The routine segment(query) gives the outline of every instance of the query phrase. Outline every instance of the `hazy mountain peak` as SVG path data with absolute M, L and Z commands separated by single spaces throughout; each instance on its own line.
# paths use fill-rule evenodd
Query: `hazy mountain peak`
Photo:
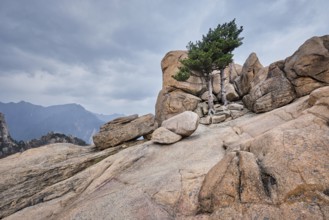
M 25 101 L 21 101 L 16 103 L 12 102 L 8 103 L 4 103 L 0 102 L 0 112 L 4 113 L 10 133 L 15 140 L 29 140 L 40 137 L 50 132 L 56 132 L 74 136 L 80 138 L 89 143 L 92 135 L 99 130 L 99 127 L 106 122 L 121 115 L 122 114 L 105 115 L 97 114 L 87 111 L 84 107 L 79 104 L 73 103 L 49 106 L 46 107 L 33 104 Z

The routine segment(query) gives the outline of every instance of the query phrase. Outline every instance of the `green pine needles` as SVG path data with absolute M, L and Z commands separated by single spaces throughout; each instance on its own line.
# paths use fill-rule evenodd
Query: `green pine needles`
M 220 24 L 214 29 L 210 28 L 207 34 L 203 36 L 201 41 L 189 42 L 187 46 L 188 52 L 188 58 L 180 61 L 183 65 L 174 77 L 177 81 L 184 81 L 188 79 L 192 70 L 204 76 L 210 75 L 212 71 L 216 70 L 220 70 L 228 66 L 233 60 L 233 50 L 241 45 L 243 38 L 238 35 L 243 31 L 243 27 L 238 28 L 236 24 L 235 19 L 228 23 Z
M 190 70 L 185 66 L 181 66 L 183 67 L 179 67 L 179 71 L 174 75 L 172 77 L 178 81 L 186 81 L 190 76 Z
M 182 66 L 179 71 L 172 77 L 179 81 L 186 81 L 190 76 L 192 72 L 201 76 L 205 78 L 206 82 L 212 81 L 212 75 L 211 75 L 214 70 L 219 70 L 223 71 L 233 60 L 233 50 L 241 45 L 243 38 L 239 36 L 243 30 L 242 25 L 238 28 L 235 22 L 235 19 L 227 23 L 220 24 L 214 29 L 210 28 L 207 34 L 202 36 L 202 40 L 194 42 L 189 42 L 187 46 L 188 52 L 188 58 L 181 60 Z

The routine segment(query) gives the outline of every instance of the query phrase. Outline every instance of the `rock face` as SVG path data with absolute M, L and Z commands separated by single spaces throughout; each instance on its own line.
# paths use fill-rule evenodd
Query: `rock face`
M 163 84 L 162 88 L 167 91 L 171 91 L 176 90 L 178 89 L 190 94 L 197 95 L 201 94 L 202 92 L 206 90 L 206 86 L 203 79 L 199 77 L 192 75 L 186 82 L 182 82 L 178 81 L 171 77 L 173 76 L 177 73 L 179 69 L 177 69 L 181 66 L 180 61 L 181 60 L 187 58 L 187 51 L 172 51 L 167 53 L 161 62 L 161 67 L 163 75 Z
M 238 89 L 240 96 L 245 95 L 243 98 L 244 104 L 251 110 L 257 113 L 269 111 L 289 103 L 296 98 L 299 97 L 310 94 L 313 90 L 325 85 L 329 85 L 329 35 L 319 37 L 314 37 L 306 41 L 294 54 L 283 61 L 279 61 L 271 64 L 267 72 L 266 68 L 259 68 L 253 69 L 252 74 L 244 74 L 244 68 L 240 77 L 236 79 L 235 84 Z M 247 67 L 250 62 L 249 61 L 250 56 L 243 67 Z M 245 75 L 247 80 L 242 80 Z M 250 86 L 245 86 L 247 81 Z M 244 88 L 245 92 L 241 92 Z M 256 74 L 254 72 L 258 70 Z
M 307 108 L 296 117 L 296 111 L 290 116 L 291 110 L 287 108 L 275 110 L 272 114 L 282 115 L 284 110 L 287 117 L 293 117 L 293 119 L 249 140 L 240 145 L 240 150 L 228 153 L 217 165 L 213 167 L 206 177 L 199 195 L 201 212 L 211 213 L 211 219 L 225 219 L 229 218 L 244 219 L 256 218 L 263 219 L 327 219 L 329 215 L 329 176 L 328 170 L 329 148 L 329 86 L 315 91 L 311 94 L 309 99 L 294 107 L 297 111 L 305 107 L 312 106 Z M 240 133 L 247 128 L 240 125 L 238 129 Z
M 285 61 L 284 71 L 286 72 L 287 78 L 291 81 L 295 88 L 297 97 L 300 97 L 308 94 L 315 89 L 325 85 L 329 85 L 329 35 L 321 37 L 314 37 L 306 41 L 292 56 L 288 57 Z
M 155 108 L 155 114 L 156 120 L 159 125 L 165 120 L 178 114 L 187 111 L 193 111 L 197 108 L 198 104 L 202 101 L 201 96 L 206 90 L 206 84 L 203 78 L 197 76 L 192 74 L 188 80 L 184 82 L 177 81 L 173 77 L 178 71 L 181 65 L 180 60 L 187 58 L 187 51 L 169 51 L 162 60 L 161 63 L 163 81 L 162 90 L 159 92 Z
M 269 112 L 257 115 L 250 113 L 231 121 L 208 126 L 199 125 L 195 133 L 179 142 L 164 147 L 148 142 L 125 149 L 121 147 L 110 148 L 100 152 L 91 147 L 83 148 L 65 144 L 59 144 L 33 149 L 1 159 L 0 168 L 1 175 L 0 184 L 0 217 L 7 219 L 170 219 L 324 219 L 329 219 L 329 177 L 328 173 L 329 147 L 329 87 L 323 87 L 285 106 Z
M 284 64 L 279 62 L 270 65 L 268 74 L 266 79 L 260 83 L 256 84 L 249 92 L 249 94 L 243 97 L 243 101 L 248 108 L 253 111 L 258 113 L 262 112 L 266 112 L 285 105 L 289 103 L 294 100 L 296 96 L 295 93 L 294 88 L 290 82 L 285 76 L 284 72 L 280 68 Z
M 169 93 L 164 90 L 161 90 L 158 96 L 157 102 L 156 105 L 156 119 L 159 125 L 165 120 L 176 115 L 185 111 L 192 111 L 196 109 L 201 100 L 200 98 L 190 94 L 177 90 L 174 91 Z
M 138 115 L 133 115 L 125 117 L 121 117 L 113 120 L 102 126 L 99 133 L 93 136 L 93 140 L 96 147 L 101 150 L 119 145 L 125 142 L 137 139 L 139 137 L 152 133 L 158 126 L 153 114 L 148 114 L 140 117 L 136 116 Z
M 89 167 L 103 159 L 117 152 L 119 148 L 113 148 L 100 152 L 95 152 L 93 148 L 89 147 L 81 147 L 70 144 L 54 144 L 43 147 L 31 149 L 19 154 L 12 155 L 8 157 L 1 159 L 0 168 L 1 177 L 0 184 L 0 219 L 17 211 L 30 206 L 39 206 L 48 202 L 52 203 L 54 206 L 43 211 L 35 213 L 35 217 L 30 218 L 24 216 L 14 217 L 14 219 L 45 219 L 49 210 L 55 209 L 61 204 L 56 204 L 56 198 L 64 197 L 68 200 L 73 196 L 78 194 L 85 190 L 88 185 L 93 181 L 93 179 L 100 175 L 102 171 L 91 168 L 87 171 L 80 173 Z
M 248 93 L 251 87 L 251 82 L 253 81 L 254 77 L 263 67 L 255 53 L 251 53 L 245 62 L 242 68 L 242 70 L 240 76 L 235 79 L 234 83 L 237 89 L 238 94 L 242 97 Z
M 205 127 L 199 126 L 197 131 L 192 135 L 173 145 L 161 146 L 148 142 L 125 149 L 118 147 L 110 148 L 100 152 L 91 147 L 83 148 L 65 144 L 59 144 L 28 150 L 21 154 L 13 155 L 1 160 L 0 167 L 0 172 L 4 174 L 0 180 L 0 196 L 5 199 L 0 199 L 0 217 L 8 216 L 5 219 L 103 219 L 172 219 L 176 212 L 180 215 L 193 215 L 197 212 L 198 204 L 198 192 L 201 186 L 205 173 L 223 157 L 224 150 L 218 142 L 219 134 L 207 131 Z M 28 183 L 24 180 L 29 177 Z

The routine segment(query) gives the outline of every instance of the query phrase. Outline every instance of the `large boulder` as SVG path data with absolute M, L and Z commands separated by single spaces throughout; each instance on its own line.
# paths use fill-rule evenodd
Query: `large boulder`
M 171 144 L 177 142 L 183 138 L 183 137 L 187 137 L 191 135 L 198 127 L 200 118 L 199 117 L 197 113 L 189 111 L 185 111 L 162 122 L 162 127 L 159 128 L 154 131 L 152 135 L 152 141 L 156 143 L 165 144 Z
M 201 100 L 199 97 L 192 95 L 182 91 L 178 90 L 171 92 L 165 91 L 167 90 L 162 89 L 159 93 L 157 100 L 155 109 L 156 113 L 156 120 L 160 126 L 164 120 L 165 120 L 176 115 L 185 111 L 194 111 L 197 107 Z
M 243 96 L 243 101 L 247 108 L 257 113 L 269 111 L 287 104 L 294 100 L 296 97 L 295 93 L 294 88 L 290 82 L 285 76 L 284 72 L 282 70 L 283 62 L 278 62 L 270 65 L 268 75 L 267 73 L 267 78 L 265 78 L 253 87 L 251 89 L 248 95 Z
M 202 93 L 202 92 L 206 90 L 206 85 L 203 78 L 192 75 L 190 77 L 187 81 L 184 82 L 175 80 L 172 76 L 173 76 L 179 71 L 179 67 L 181 66 L 180 60 L 187 58 L 187 51 L 169 51 L 162 60 L 161 62 L 161 66 L 163 75 L 163 84 L 162 88 L 171 91 L 178 89 L 194 95 L 198 95 Z
M 182 138 L 182 136 L 175 133 L 163 127 L 160 127 L 153 132 L 152 137 L 152 141 L 156 143 L 165 144 L 172 144 L 177 142 L 181 140 Z
M 153 132 L 158 126 L 158 125 L 153 114 L 148 114 L 143 116 L 138 117 L 135 115 L 124 117 L 119 118 L 112 121 L 108 123 L 101 127 L 100 132 L 93 136 L 93 140 L 96 147 L 101 150 L 106 148 L 113 147 L 128 141 L 136 139 L 141 136 L 146 135 Z
M 315 89 L 329 84 L 329 34 L 321 37 L 313 37 L 305 42 L 292 56 L 288 57 L 285 61 L 284 70 L 288 78 L 292 83 L 295 87 L 297 97 L 299 97 L 309 94 Z
M 251 83 L 254 77 L 263 67 L 258 58 L 256 54 L 257 53 L 251 53 L 245 62 L 242 68 L 240 76 L 235 78 L 234 80 L 234 84 L 237 90 L 238 94 L 242 97 L 248 93 L 251 88 Z
M 190 136 L 197 128 L 199 124 L 199 116 L 194 112 L 189 111 L 185 111 L 185 112 L 170 118 L 162 122 L 162 127 L 163 127 L 175 133 L 184 137 Z
M 112 130 L 114 130 L 123 126 L 123 125 L 128 123 L 138 118 L 138 114 L 134 114 L 134 115 L 119 117 L 106 123 L 100 127 L 100 132 Z

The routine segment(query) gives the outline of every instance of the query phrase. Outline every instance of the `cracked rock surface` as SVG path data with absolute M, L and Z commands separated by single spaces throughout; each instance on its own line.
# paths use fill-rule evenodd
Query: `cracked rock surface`
M 232 121 L 206 126 L 200 125 L 194 134 L 172 145 L 161 145 L 148 142 L 128 148 L 116 147 L 97 152 L 93 147 L 83 148 L 68 144 L 57 144 L 30 150 L 0 160 L 0 209 L 1 217 L 7 219 L 225 219 L 329 219 L 329 175 L 328 171 L 329 151 L 329 87 L 322 87 L 284 107 L 262 114 L 249 113 Z
M 0 203 L 1 217 L 7 217 L 4 219 L 172 219 L 178 216 L 194 216 L 198 208 L 198 195 L 204 176 L 212 166 L 216 164 L 224 155 L 224 150 L 219 136 L 212 131 L 200 126 L 196 132 L 179 143 L 164 146 L 150 142 L 124 149 L 111 148 L 98 152 L 93 148 L 83 148 L 71 145 L 51 145 L 27 151 L 23 153 L 10 156 L 1 160 L 0 167 L 1 176 L 0 183 L 0 193 L 1 199 Z M 114 154 L 114 150 L 121 151 Z
M 227 146 L 228 152 L 222 160 L 207 174 L 199 195 L 200 205 L 200 213 L 207 213 L 210 219 L 226 219 L 230 218 L 241 219 L 329 219 L 329 174 L 328 170 L 329 150 L 329 87 L 324 87 L 311 93 L 310 98 L 303 98 L 290 105 L 250 119 L 251 125 L 236 125 L 236 129 L 241 137 L 246 131 L 251 138 L 247 139 L 237 147 Z M 277 118 L 271 127 L 265 118 L 273 119 Z M 258 125 L 254 120 L 263 124 L 257 128 L 251 128 Z M 257 133 L 262 129 L 264 133 Z
M 244 65 L 245 68 L 243 70 L 240 77 L 235 80 L 235 84 L 242 98 L 243 95 L 243 101 L 247 108 L 252 111 L 257 113 L 269 111 L 285 105 L 292 102 L 296 98 L 308 95 L 314 90 L 321 87 L 329 85 L 329 35 L 325 35 L 321 37 L 312 37 L 299 47 L 297 51 L 292 55 L 283 60 L 272 63 L 269 67 L 262 68 L 258 63 L 258 59 L 255 54 L 251 54 Z

